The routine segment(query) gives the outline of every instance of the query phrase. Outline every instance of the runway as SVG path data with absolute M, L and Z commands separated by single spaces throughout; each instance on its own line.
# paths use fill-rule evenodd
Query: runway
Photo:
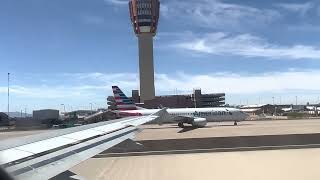
M 123 143 L 88 160 L 71 169 L 69 173 L 73 173 L 86 179 L 137 179 L 141 180 L 158 179 L 179 179 L 183 180 L 206 179 L 287 179 L 320 179 L 320 174 L 317 165 L 320 160 L 320 120 L 283 120 L 281 121 L 251 121 L 241 122 L 239 126 L 233 126 L 232 123 L 209 123 L 207 128 L 195 129 L 189 128 L 182 130 L 171 124 L 162 126 L 154 125 L 145 125 L 141 127 L 145 129 L 135 139 L 139 144 L 135 145 L 131 142 Z

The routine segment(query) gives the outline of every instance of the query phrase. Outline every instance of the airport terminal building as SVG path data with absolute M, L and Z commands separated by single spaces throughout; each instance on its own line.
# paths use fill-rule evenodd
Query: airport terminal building
M 215 107 L 224 106 L 225 104 L 225 93 L 218 93 L 202 94 L 201 89 L 195 89 L 192 94 L 178 95 L 172 95 L 156 96 L 154 99 L 150 100 L 145 100 L 143 104 L 140 100 L 139 91 L 137 90 L 132 90 L 132 95 L 131 99 L 139 106 L 144 108 L 153 109 L 159 108 L 161 106 L 171 108 L 194 108 Z M 107 100 L 108 100 L 109 109 L 116 109 L 114 98 L 113 96 L 109 96 Z

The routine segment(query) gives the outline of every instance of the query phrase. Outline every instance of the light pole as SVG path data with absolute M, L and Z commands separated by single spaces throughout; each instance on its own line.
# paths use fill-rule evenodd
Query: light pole
M 10 110 L 10 73 L 8 73 L 8 119 L 10 119 L 10 114 L 9 116 Z
M 275 97 L 272 97 L 273 101 L 273 105 L 275 105 L 274 98 Z
M 93 105 L 94 104 L 90 103 L 91 109 L 91 114 L 93 114 Z
M 61 104 L 62 107 L 63 105 L 64 115 L 66 113 L 65 106 L 65 104 Z
M 194 108 L 197 108 L 197 102 L 195 90 L 194 88 L 193 92 L 192 97 L 193 95 Z
M 274 117 L 276 113 L 275 101 L 274 103 L 274 97 L 272 97 L 273 101 L 274 111 Z
M 296 104 L 297 106 L 298 102 L 298 98 L 299 97 L 295 96 Z

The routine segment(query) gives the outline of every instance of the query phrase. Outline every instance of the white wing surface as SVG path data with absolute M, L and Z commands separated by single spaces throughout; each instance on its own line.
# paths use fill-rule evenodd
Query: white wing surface
M 46 133 L 14 139 L 10 139 L 0 142 L 0 165 L 6 169 L 11 174 L 18 179 L 30 179 L 34 180 L 41 179 L 48 179 L 57 175 L 67 170 L 83 161 L 100 153 L 111 147 L 116 145 L 127 139 L 132 139 L 139 130 L 137 126 L 157 119 L 163 110 L 161 110 L 156 113 L 148 116 L 132 118 L 128 118 L 110 121 L 72 128 L 59 130 L 53 130 L 52 132 Z

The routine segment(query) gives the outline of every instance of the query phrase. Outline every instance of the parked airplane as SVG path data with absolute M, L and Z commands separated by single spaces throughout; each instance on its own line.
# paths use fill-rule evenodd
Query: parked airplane
M 1 169 L 2 167 L 16 179 L 36 180 L 49 179 L 94 156 L 128 139 L 133 139 L 136 133 L 140 132 L 137 126 L 151 121 L 156 120 L 162 116 L 165 109 L 155 111 L 155 113 L 148 116 L 138 117 L 131 117 L 122 119 L 103 122 L 71 128 L 51 131 L 47 133 L 42 133 L 35 135 L 9 139 L 1 141 L 0 151 L 0 178 L 10 179 Z
M 233 121 L 236 126 L 238 121 L 242 121 L 248 118 L 248 115 L 240 110 L 235 108 L 216 107 L 214 108 L 181 108 L 167 109 L 166 115 L 161 118 L 166 118 L 167 121 L 174 121 L 178 122 L 178 127 L 184 128 L 184 124 L 190 124 L 194 127 L 202 127 L 206 126 L 207 122 Z M 137 107 L 132 100 L 127 97 L 121 90 L 118 86 L 112 86 L 112 88 L 116 104 L 117 108 L 118 106 L 117 114 L 122 117 L 131 116 L 144 116 L 152 114 L 159 110 L 155 109 L 142 109 Z

